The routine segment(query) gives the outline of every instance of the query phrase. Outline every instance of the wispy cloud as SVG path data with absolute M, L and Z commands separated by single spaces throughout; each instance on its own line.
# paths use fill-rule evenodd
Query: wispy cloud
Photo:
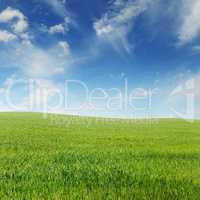
M 24 57 L 25 58 L 21 59 L 22 71 L 27 75 L 31 77 L 36 77 L 34 78 L 43 77 L 47 77 L 58 74 L 62 73 L 64 70 L 63 65 L 54 57 L 48 53 L 45 52 L 40 49 L 38 49 L 34 47 L 34 48 L 29 49 L 28 53 L 27 50 L 22 53 L 22 54 L 24 54 L 19 57 L 24 56 Z
M 200 32 L 200 1 L 198 0 L 183 0 L 181 1 L 182 5 L 182 8 L 180 14 L 181 25 L 180 26 L 178 32 L 178 38 L 181 45 L 184 45 L 191 42 L 199 36 Z
M 56 75 L 63 75 L 67 67 L 70 63 L 71 58 L 69 57 L 70 53 L 70 48 L 67 42 L 62 41 L 57 44 L 56 44 L 49 48 L 44 50 L 34 45 L 30 44 L 28 44 L 20 43 L 16 45 L 15 50 L 10 49 L 10 52 L 9 57 L 15 58 L 13 59 L 17 61 L 17 66 L 19 70 L 23 73 L 25 77 L 36 78 L 48 78 L 52 77 Z
M 69 44 L 65 41 L 59 41 L 58 44 L 58 46 L 62 48 L 63 52 L 64 55 L 67 56 L 70 54 L 70 48 Z
M 124 0 L 115 0 L 108 10 L 102 17 L 102 18 L 95 21 L 93 25 L 96 33 L 97 37 L 112 44 L 114 48 L 118 51 L 119 51 L 119 49 L 123 47 L 125 51 L 130 52 L 131 46 L 129 43 L 128 39 L 128 35 L 132 29 L 134 25 L 134 23 L 137 17 L 147 9 L 148 3 L 151 1 L 145 0 L 139 0 L 135 1 L 131 0 L 126 1 Z
M 49 5 L 54 12 L 59 16 L 63 18 L 66 18 L 64 17 L 69 16 L 69 12 L 67 10 L 65 6 L 65 1 L 59 0 L 44 0 L 42 1 Z

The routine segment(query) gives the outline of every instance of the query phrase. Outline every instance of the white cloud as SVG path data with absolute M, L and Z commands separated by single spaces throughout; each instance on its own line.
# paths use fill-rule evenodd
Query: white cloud
M 20 61 L 21 69 L 24 73 L 26 75 L 33 78 L 44 78 L 53 76 L 58 74 L 62 74 L 64 71 L 65 64 L 64 60 L 58 57 L 58 53 L 60 53 L 61 52 L 56 52 L 55 56 L 54 53 L 47 51 L 45 51 L 36 47 L 30 47 L 27 49 L 28 48 L 24 48 L 22 52 L 17 56 L 20 57 L 21 60 Z
M 9 32 L 4 30 L 0 30 L 0 42 L 9 42 L 17 39 L 16 35 L 13 34 Z
M 59 25 L 51 26 L 49 29 L 49 33 L 53 34 L 58 33 L 65 33 L 65 26 L 64 28 L 63 24 L 57 24 Z
M 61 47 L 65 56 L 68 56 L 70 53 L 70 48 L 69 44 L 65 41 L 61 41 L 58 43 L 59 47 Z
M 180 44 L 182 44 L 183 45 L 193 41 L 200 33 L 200 1 L 198 0 L 183 0 L 182 2 L 181 17 L 180 15 L 181 21 L 181 25 L 178 31 L 178 36 Z
M 64 22 L 59 24 L 57 24 L 53 26 L 50 27 L 48 31 L 50 34 L 62 33 L 63 34 L 67 32 L 68 30 L 69 32 L 69 27 L 72 23 L 73 25 L 73 21 L 68 17 L 65 17 L 64 20 Z
M 20 34 L 26 31 L 28 27 L 28 23 L 25 16 L 20 11 L 16 9 L 14 9 L 10 7 L 7 8 L 0 13 L 0 22 L 5 23 L 12 22 L 12 25 L 11 26 L 13 30 L 16 34 Z
M 7 44 L 5 51 L 0 51 L 0 67 L 7 68 L 12 68 L 16 71 L 20 73 L 22 77 L 37 78 L 52 78 L 57 75 L 64 75 L 65 71 L 73 64 L 73 60 L 72 56 L 69 51 L 70 48 L 68 44 L 63 42 L 58 45 L 58 43 L 49 48 L 45 49 L 40 48 L 33 44 L 25 40 L 22 42 L 18 40 L 16 42 L 11 44 Z
M 45 3 L 50 7 L 52 11 L 63 19 L 63 23 L 57 24 L 53 26 L 50 27 L 49 30 L 46 30 L 51 34 L 60 33 L 64 34 L 65 32 L 69 31 L 69 29 L 71 25 L 76 26 L 76 24 L 73 18 L 71 13 L 67 10 L 65 5 L 66 3 L 66 1 L 64 0 L 41 0 Z
M 0 13 L 0 21 L 3 22 L 7 22 L 13 20 L 13 18 L 17 18 L 20 19 L 24 18 L 23 14 L 21 12 L 10 7 L 8 7 Z
M 129 33 L 133 26 L 136 18 L 138 16 L 142 13 L 147 9 L 147 4 L 151 1 L 147 0 L 139 0 L 135 1 L 131 0 L 126 1 L 124 0 L 115 0 L 114 2 L 108 11 L 104 14 L 102 18 L 96 21 L 95 21 L 94 25 L 93 25 L 96 32 L 96 35 L 100 38 L 105 40 L 111 43 L 116 50 L 117 50 L 122 47 L 128 52 L 130 51 L 130 46 L 127 38 Z
M 25 30 L 26 32 L 26 30 L 28 26 L 28 24 L 26 20 L 19 20 L 17 23 L 12 25 L 14 32 L 18 34 L 23 33 Z

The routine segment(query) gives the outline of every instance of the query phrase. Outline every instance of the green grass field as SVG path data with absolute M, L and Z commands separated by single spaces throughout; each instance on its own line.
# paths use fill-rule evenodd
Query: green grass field
M 171 200 L 200 199 L 200 122 L 190 123 L 180 120 L 173 119 L 169 120 L 165 119 L 152 121 L 110 120 L 91 118 L 49 115 L 44 119 L 41 114 L 25 113 L 0 113 L 0 199 L 68 199 L 72 200 L 77 199 L 136 199 L 140 200 L 147 199 Z

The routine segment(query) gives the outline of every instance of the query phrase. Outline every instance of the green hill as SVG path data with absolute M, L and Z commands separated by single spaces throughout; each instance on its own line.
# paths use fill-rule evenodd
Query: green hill
M 82 117 L 55 115 L 50 114 L 44 117 L 42 114 L 30 113 L 0 113 L 0 199 L 100 199 L 136 199 L 140 200 L 147 199 L 172 200 L 178 199 L 182 200 L 187 199 L 199 199 L 200 193 L 200 122 L 189 123 L 181 120 L 171 119 L 137 120 L 125 120 Z

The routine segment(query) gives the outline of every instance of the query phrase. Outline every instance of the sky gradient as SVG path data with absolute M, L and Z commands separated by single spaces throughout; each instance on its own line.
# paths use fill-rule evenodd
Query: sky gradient
M 0 0 L 0 111 L 45 111 L 71 114 L 90 115 L 112 117 L 170 117 L 199 118 L 200 105 L 198 105 L 200 76 L 199 77 L 200 45 L 200 0 L 194 0 L 75 0 Z M 43 89 L 44 87 L 52 94 L 48 96 L 48 106 L 42 105 L 44 98 Z M 73 107 L 77 108 L 85 102 L 81 109 L 72 109 L 66 108 L 66 101 Z M 86 96 L 86 86 L 89 92 L 87 96 L 89 100 L 84 100 Z M 66 100 L 66 87 L 67 87 L 69 99 Z M 89 101 L 94 96 L 99 98 L 92 99 L 93 103 Z M 66 81 L 70 82 L 70 87 L 66 85 Z M 15 106 L 11 106 L 10 99 Z M 34 105 L 30 106 L 31 101 Z

